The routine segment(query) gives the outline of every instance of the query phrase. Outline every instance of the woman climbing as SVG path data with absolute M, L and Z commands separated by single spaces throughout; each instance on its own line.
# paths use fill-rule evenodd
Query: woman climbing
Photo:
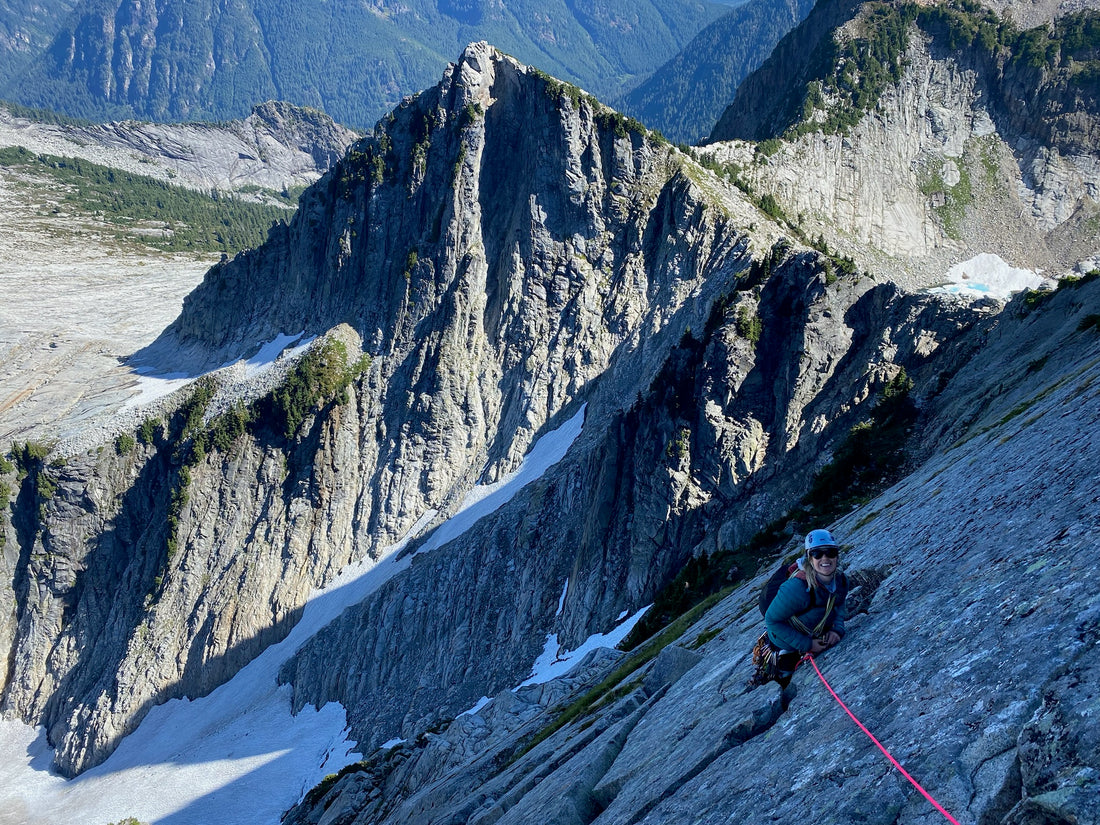
M 798 563 L 799 569 L 782 584 L 764 613 L 768 638 L 777 653 L 775 679 L 783 687 L 787 686 L 799 661 L 805 653 L 818 654 L 838 643 L 845 635 L 847 580 L 839 565 L 839 549 L 828 530 L 818 529 L 809 532 L 805 539 L 805 553 Z

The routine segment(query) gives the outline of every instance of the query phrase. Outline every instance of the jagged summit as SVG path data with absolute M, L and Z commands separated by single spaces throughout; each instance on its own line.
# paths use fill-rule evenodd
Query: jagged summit
M 574 235 L 573 220 L 592 238 L 602 231 L 601 221 L 582 215 L 602 206 L 600 198 L 618 175 L 631 185 L 660 152 L 644 140 L 645 129 L 635 122 L 630 133 L 621 125 L 627 122 L 580 92 L 521 64 L 484 43 L 474 43 L 446 71 L 440 84 L 406 101 L 385 118 L 303 197 L 299 212 L 289 227 L 275 227 L 267 245 L 209 274 L 206 284 L 190 298 L 179 321 L 167 331 L 171 346 L 206 346 L 208 364 L 220 363 L 252 344 L 293 327 L 320 333 L 349 318 L 375 352 L 390 345 L 406 331 L 395 319 L 404 303 L 406 286 L 424 281 L 413 274 L 452 277 L 456 264 L 436 261 L 436 256 L 461 258 L 477 241 L 483 211 L 487 222 L 544 207 L 557 239 Z M 639 167 L 614 147 L 630 134 L 643 141 Z M 232 307 L 209 295 L 224 293 L 238 279 L 248 284 Z M 586 167 L 567 168 L 581 147 L 579 140 L 593 145 Z M 570 180 L 570 191 L 563 197 L 557 190 L 560 179 Z M 508 261 L 486 260 L 478 265 L 494 270 Z M 419 269 L 409 266 L 409 254 L 414 253 Z
M 744 268 L 747 250 L 730 223 L 736 214 L 746 226 L 761 214 L 735 190 L 699 184 L 709 176 L 673 147 L 575 87 L 556 80 L 482 43 L 472 43 L 436 86 L 402 103 L 301 197 L 299 209 L 291 223 L 273 227 L 267 243 L 211 270 L 185 303 L 181 315 L 152 346 L 134 356 L 132 362 L 195 374 L 245 356 L 282 334 L 322 335 L 345 322 L 356 331 L 367 354 L 406 364 L 435 337 L 451 346 L 455 335 L 473 357 L 484 360 L 479 397 L 495 397 L 504 387 L 532 385 L 533 396 L 508 400 L 519 407 L 505 416 L 526 434 L 506 451 L 514 461 L 529 437 L 576 397 L 576 389 L 600 372 L 618 342 L 631 336 L 654 297 L 637 295 L 634 285 L 685 270 Z M 515 344 L 534 351 L 585 350 L 594 360 L 535 378 L 506 351 Z M 448 295 L 461 296 L 471 317 L 455 330 Z M 779 236 L 767 222 L 756 232 L 759 244 L 769 244 Z M 590 320 L 605 332 L 592 333 Z
M 870 265 L 882 251 L 853 229 L 850 259 L 789 221 L 757 189 L 716 174 L 579 90 L 475 43 L 433 88 L 403 102 L 303 195 L 298 213 L 261 247 L 213 268 L 156 347 L 206 369 L 275 342 L 318 336 L 282 384 L 260 397 L 230 397 L 215 373 L 115 443 L 59 461 L 30 444 L 0 469 L 12 517 L 1 524 L 0 659 L 5 713 L 45 729 L 58 768 L 70 776 L 97 764 L 113 779 L 126 742 L 156 743 L 161 715 L 202 696 L 232 715 L 236 677 L 255 665 L 263 672 L 247 709 L 270 721 L 314 707 L 345 716 L 328 745 L 263 795 L 264 810 L 290 805 L 325 769 L 351 762 L 351 742 L 367 759 L 318 785 L 294 814 L 296 822 L 663 823 L 735 816 L 751 823 L 763 804 L 786 821 L 821 802 L 840 816 L 886 825 L 925 819 L 923 803 L 838 728 L 835 709 L 797 696 L 743 692 L 737 672 L 757 631 L 751 599 L 758 548 L 831 518 L 844 503 L 862 506 L 834 526 L 866 588 L 849 645 L 828 654 L 840 686 L 943 799 L 978 822 L 1033 825 L 1040 815 L 1086 821 L 1095 808 L 1095 738 L 1087 720 L 1097 638 L 1095 527 L 1097 276 L 1008 302 L 907 291 Z M 616 654 L 593 657 L 573 679 L 512 693 L 534 666 L 636 617 L 691 559 L 732 587 L 670 629 L 668 653 L 637 658 L 588 704 L 550 725 L 564 696 L 608 671 Z M 202 764 L 265 775 L 247 766 L 300 759 L 251 735 L 203 752 Z M 830 178 L 808 161 L 790 188 L 824 192 Z M 543 435 L 561 449 L 534 471 L 522 462 Z M 231 782 L 209 797 L 250 818 Z M 922 239 L 947 231 L 916 209 L 910 216 Z M 179 758 L 174 746 L 143 755 L 138 771 Z M 166 815 L 160 793 L 141 801 L 150 820 Z M 869 192 L 866 165 L 837 165 Z M 857 464 L 847 463 L 870 430 L 878 439 Z M 784 170 L 764 151 L 752 169 Z M 928 109 L 896 108 L 923 123 Z M 231 730 L 225 714 L 201 723 Z M 1066 731 L 1049 749 L 1041 732 Z
M 673 148 L 583 93 L 476 43 L 434 88 L 404 102 L 303 195 L 293 221 L 273 228 L 266 244 L 211 269 L 162 338 L 133 358 L 194 373 L 254 354 L 261 344 L 339 332 L 340 341 L 318 351 L 327 375 L 352 370 L 351 395 L 333 394 L 315 411 L 272 424 L 271 411 L 289 415 L 290 394 L 261 398 L 247 415 L 242 411 L 255 397 L 210 399 L 201 385 L 178 413 L 155 411 L 133 437 L 140 449 L 103 454 L 112 467 L 98 469 L 95 455 L 74 457 L 55 503 L 83 500 L 94 523 L 122 520 L 119 530 L 85 541 L 74 532 L 51 549 L 84 571 L 60 597 L 74 620 L 53 626 L 54 607 L 26 611 L 12 626 L 13 660 L 43 662 L 57 634 L 93 634 L 47 666 L 22 671 L 6 692 L 7 708 L 47 725 L 62 770 L 73 774 L 106 758 L 157 701 L 204 694 L 289 631 L 312 587 L 329 581 L 344 564 L 376 555 L 403 535 L 456 507 L 476 481 L 492 481 L 517 465 L 538 434 L 573 416 L 586 400 L 592 421 L 608 420 L 659 372 L 671 345 L 706 325 L 713 298 L 751 268 L 754 242 L 737 228 L 739 211 L 763 220 L 757 235 L 765 244 L 776 232 L 749 203 L 722 188 Z M 76 491 L 101 484 L 140 486 L 119 513 Z M 249 502 L 227 521 L 206 505 L 247 478 Z M 602 617 L 636 598 L 608 593 L 597 606 L 570 613 L 576 636 L 594 608 Z M 162 633 L 178 653 L 151 661 L 134 634 Z M 106 601 L 118 564 L 127 569 L 127 595 Z M 510 669 L 524 658 L 502 644 L 494 660 Z M 632 590 L 648 589 L 662 574 L 640 571 Z M 183 571 L 202 566 L 212 591 Z M 535 641 L 528 629 L 510 643 L 525 648 Z M 195 426 L 212 428 L 194 450 Z M 680 548 L 657 565 L 661 570 L 687 551 Z M 103 673 L 120 675 L 105 688 Z

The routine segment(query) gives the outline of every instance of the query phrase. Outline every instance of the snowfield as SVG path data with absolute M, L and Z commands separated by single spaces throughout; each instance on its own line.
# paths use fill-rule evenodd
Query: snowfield
M 952 266 L 947 273 L 947 284 L 929 291 L 955 294 L 969 298 L 977 298 L 988 297 L 1006 300 L 1014 293 L 1027 289 L 1036 289 L 1046 280 L 1039 274 L 1030 270 L 1014 267 L 995 254 L 982 253 L 969 260 Z
M 11 719 L 0 722 L 0 825 L 104 825 L 129 817 L 159 825 L 277 825 L 280 816 L 325 776 L 363 758 L 349 740 L 344 709 L 335 703 L 291 715 L 291 686 L 275 684 L 279 669 L 306 641 L 351 605 L 358 603 L 411 564 L 411 555 L 399 559 L 401 549 L 420 533 L 435 513 L 428 513 L 403 541 L 387 549 L 379 562 L 365 561 L 345 569 L 331 586 L 314 594 L 297 625 L 283 642 L 271 647 L 208 696 L 193 700 L 173 700 L 154 708 L 105 763 L 70 781 L 49 770 L 52 756 L 43 733 Z M 426 545 L 431 550 L 457 537 L 560 461 L 582 430 L 584 407 L 568 421 L 536 442 L 520 467 L 502 480 L 473 492 L 456 514 L 438 527 Z M 531 681 L 543 681 L 566 673 L 592 648 L 617 645 L 644 610 L 605 635 L 595 635 L 575 651 L 559 653 L 555 636 L 533 667 Z

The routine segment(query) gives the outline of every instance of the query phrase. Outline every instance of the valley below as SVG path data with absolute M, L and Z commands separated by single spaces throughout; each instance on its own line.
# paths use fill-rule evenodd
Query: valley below
M 123 248 L 99 225 L 63 214 L 54 214 L 49 192 L 34 187 L 34 181 L 13 180 L 0 170 L 0 287 L 5 297 L 0 307 L 0 443 L 81 439 L 85 446 L 109 442 L 120 429 L 111 424 L 140 392 L 136 374 L 124 359 L 151 342 L 178 314 L 184 299 L 218 257 L 159 253 L 145 249 Z
M 918 10 L 891 6 L 882 16 L 912 33 L 876 106 L 849 112 L 846 130 L 680 147 L 587 94 L 482 42 L 470 44 L 434 86 L 404 101 L 363 137 L 311 112 L 268 103 L 234 124 L 56 126 L 0 115 L 0 447 L 0 649 L 0 825 L 656 825 L 799 820 L 808 808 L 863 825 L 926 825 L 934 812 L 842 717 L 805 665 L 787 688 L 748 685 L 760 585 L 812 527 L 833 529 L 853 585 L 844 642 L 819 656 L 828 677 L 900 759 L 965 825 L 1089 825 L 1099 820 L 1100 596 L 1095 592 L 1100 440 L 1100 167 L 1090 146 L 1040 147 L 1042 115 L 1011 120 L 1002 64 L 956 62 Z M 215 205 L 231 196 L 249 236 L 216 216 L 198 242 L 184 237 L 204 220 L 142 209 L 119 220 L 109 185 L 81 201 L 66 157 L 100 165 L 99 179 L 139 173 L 187 188 Z M 864 36 L 876 17 L 824 0 L 791 37 Z M 774 59 L 740 105 L 764 111 Z M 1094 131 L 1097 113 L 1083 107 L 1073 135 Z M 833 91 L 802 111 L 816 118 L 839 100 Z M 1053 82 L 1043 92 L 1067 107 L 1078 102 Z

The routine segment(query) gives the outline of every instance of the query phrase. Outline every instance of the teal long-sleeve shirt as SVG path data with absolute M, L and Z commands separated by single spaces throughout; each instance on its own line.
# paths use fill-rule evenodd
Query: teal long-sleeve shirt
M 828 595 L 823 589 L 818 592 L 817 604 L 811 598 L 810 590 L 805 580 L 793 576 L 783 583 L 765 614 L 766 629 L 773 644 L 782 649 L 807 653 L 812 647 L 812 637 L 796 629 L 790 622 L 792 617 L 798 617 L 805 626 L 812 630 L 824 617 Z M 837 573 L 836 598 L 833 611 L 825 629 L 834 631 L 843 638 L 845 631 L 847 580 L 842 573 Z

